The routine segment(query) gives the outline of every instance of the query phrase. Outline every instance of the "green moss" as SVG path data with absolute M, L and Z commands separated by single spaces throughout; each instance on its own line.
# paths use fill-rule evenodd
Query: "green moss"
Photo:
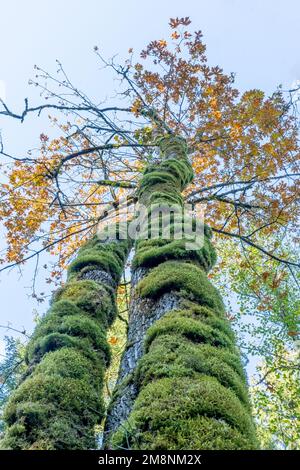
M 116 281 L 119 278 L 122 272 L 122 267 L 121 262 L 118 258 L 114 256 L 108 251 L 100 254 L 95 254 L 94 250 L 86 250 L 71 263 L 68 269 L 68 275 L 80 272 L 84 268 L 88 266 L 96 266 L 101 268 L 109 272 L 113 277 Z
M 187 159 L 188 147 L 185 139 L 179 136 L 171 135 L 165 135 L 156 139 L 160 149 L 163 157 L 168 158 L 173 154 L 175 154 L 177 158 L 182 158 Z
M 61 448 L 68 449 L 85 448 L 95 446 L 92 429 L 99 416 L 103 415 L 104 408 L 100 392 L 104 374 L 103 362 L 98 359 L 94 352 L 87 350 L 88 358 L 78 347 L 78 343 L 74 342 L 73 347 L 67 347 L 44 354 L 43 359 L 36 367 L 33 373 L 17 389 L 11 397 L 6 407 L 4 417 L 9 426 L 2 444 L 2 448 L 23 449 L 57 449 Z M 20 437 L 12 436 L 11 431 L 15 425 L 21 423 L 23 427 Z M 59 435 L 58 429 L 64 429 L 63 436 Z M 89 434 L 89 445 L 86 439 Z M 41 337 L 44 342 L 47 337 Z M 66 432 L 69 426 L 70 432 Z M 78 430 L 74 433 L 77 425 Z
M 175 351 L 183 347 L 195 349 L 195 350 L 203 359 L 205 361 L 213 357 L 217 362 L 226 364 L 236 372 L 241 380 L 246 384 L 246 376 L 239 356 L 237 352 L 233 352 L 223 347 L 218 346 L 218 348 L 207 343 L 194 343 L 187 338 L 179 334 L 175 334 L 173 333 L 157 336 L 150 344 L 149 342 L 144 352 L 147 354 L 156 349 L 156 347 L 167 348 L 171 351 Z
M 147 350 L 152 341 L 158 336 L 164 335 L 172 333 L 176 334 L 180 334 L 186 338 L 197 343 L 201 343 L 205 342 L 215 346 L 226 347 L 235 352 L 235 346 L 231 339 L 225 334 L 217 329 L 198 321 L 183 317 L 171 311 L 169 312 L 148 329 L 145 341 L 145 349 Z
M 10 427 L 6 434 L 5 438 L 1 442 L 1 449 L 26 450 L 61 450 L 65 449 L 72 450 L 80 449 L 83 450 L 90 449 L 95 447 L 95 437 L 93 431 L 87 431 L 84 422 L 72 417 L 72 414 L 57 412 L 51 415 L 48 411 L 44 421 L 36 421 L 34 426 L 28 425 L 28 416 L 27 412 L 23 418 L 24 424 L 16 424 Z M 17 428 L 18 433 L 13 430 Z M 30 413 L 32 416 L 32 409 Z
M 117 282 L 122 272 L 124 261 L 127 256 L 130 245 L 130 240 L 118 241 L 114 241 L 105 244 L 96 236 L 86 243 L 79 251 L 77 258 L 69 267 L 68 273 L 69 277 L 83 270 L 94 266 L 103 269 L 112 275 Z M 120 230 L 116 229 L 115 234 L 116 237 L 120 236 Z M 111 230 L 106 235 L 108 237 Z
M 151 187 L 151 191 L 149 195 L 149 206 L 156 203 L 177 205 L 183 208 L 183 199 L 181 195 L 172 186 L 165 183 L 166 184 L 160 185 L 156 185 Z
M 108 243 L 103 243 L 102 239 L 99 238 L 98 235 L 94 236 L 83 245 L 78 252 L 78 258 L 86 254 L 95 255 L 96 259 L 100 255 L 104 255 L 108 254 L 113 262 L 124 262 L 126 258 L 131 245 L 131 240 L 126 238 L 123 241 L 118 238 L 127 236 L 127 225 L 122 227 L 118 224 L 116 224 L 116 227 L 108 227 L 104 234 L 103 231 L 104 239 L 110 236 L 113 238 L 115 237 L 117 241 L 112 240 Z
M 61 300 L 73 302 L 79 309 L 87 314 L 95 317 L 105 326 L 109 326 L 112 322 L 116 315 L 116 306 L 113 291 L 106 287 L 104 287 L 93 281 L 89 280 L 81 280 L 77 281 L 73 281 L 69 282 L 55 294 L 54 300 L 55 304 L 52 306 L 51 311 L 58 309 L 60 309 L 59 301 Z
M 158 165 L 148 166 L 145 171 L 141 183 L 141 191 L 152 186 L 159 183 L 166 183 L 171 184 L 174 192 L 174 187 L 178 189 L 178 191 L 182 190 L 186 185 L 192 181 L 193 177 L 193 170 L 189 162 L 185 159 L 180 159 L 170 158 L 167 160 L 163 161 Z
M 218 292 L 212 285 L 207 278 L 205 272 L 201 269 L 192 264 L 182 262 L 168 261 L 149 271 L 151 272 L 137 285 L 137 292 L 143 297 L 157 298 L 166 292 L 175 291 L 183 291 L 183 297 L 193 298 L 202 304 L 222 313 L 224 312 L 224 306 L 221 298 Z
M 166 161 L 162 161 L 160 164 L 160 168 L 164 169 L 172 174 L 178 179 L 180 180 L 181 186 L 182 189 L 193 180 L 193 170 L 191 166 L 187 160 L 172 159 L 170 158 Z
M 41 360 L 44 355 L 49 352 L 57 350 L 63 348 L 77 348 L 90 358 L 93 353 L 90 341 L 86 338 L 73 337 L 67 334 L 57 333 L 59 332 L 55 332 L 39 338 L 29 344 L 26 354 L 27 362 L 30 363 L 35 363 Z M 106 362 L 109 363 L 110 357 L 110 350 L 108 346 L 102 348 L 108 350 L 101 351 L 101 355 Z
M 80 309 L 74 302 L 67 300 L 61 300 L 54 303 L 51 308 L 48 312 L 48 315 L 52 314 L 55 315 L 63 317 L 63 316 L 74 315 L 81 315 L 85 313 L 84 310 Z
M 147 384 L 164 377 L 175 378 L 180 376 L 184 380 L 188 377 L 198 378 L 200 374 L 213 376 L 224 386 L 230 388 L 245 405 L 249 408 L 249 399 L 244 377 L 240 376 L 236 369 L 227 363 L 219 360 L 218 351 L 219 348 L 213 347 L 213 351 L 208 357 L 203 350 L 202 345 L 195 344 L 183 337 L 175 336 L 176 342 L 173 335 L 166 336 L 164 335 L 153 340 L 147 352 L 139 362 L 136 372 L 136 382 L 140 388 Z M 238 358 L 236 356 L 236 363 Z
M 88 339 L 90 343 L 90 347 L 99 350 L 107 349 L 106 334 L 105 329 L 94 320 L 90 318 L 79 315 L 68 316 L 62 319 L 58 316 L 52 314 L 48 316 L 39 324 L 34 333 L 32 340 L 33 344 L 37 338 L 46 337 L 50 334 L 55 333 L 60 333 L 75 337 L 79 337 Z
M 26 355 L 29 366 L 27 374 L 11 396 L 5 409 L 4 416 L 7 426 L 4 438 L 1 443 L 1 447 L 7 449 L 86 449 L 95 447 L 94 425 L 102 420 L 104 413 L 102 391 L 105 368 L 110 358 L 110 349 L 106 337 L 106 330 L 116 316 L 115 289 L 105 284 L 79 278 L 84 272 L 100 266 L 117 281 L 120 276 L 130 244 L 126 241 L 101 244 L 96 236 L 81 249 L 77 259 L 70 266 L 68 282 L 54 294 L 50 309 L 37 326 L 27 348 Z
M 221 317 L 217 316 L 214 310 L 208 307 L 202 305 L 198 305 L 193 302 L 189 301 L 182 301 L 182 309 L 173 311 L 173 313 L 170 312 L 170 315 L 175 315 L 180 317 L 189 318 L 206 324 L 218 330 L 228 336 L 229 339 L 233 342 L 235 342 L 235 336 L 231 328 L 229 321 L 224 317 L 226 316 Z
M 191 430 L 196 431 L 193 439 L 193 449 L 201 449 L 206 441 L 207 448 L 216 449 L 258 448 L 252 421 L 248 413 L 232 391 L 221 385 L 214 377 L 201 376 L 196 379 L 192 378 L 164 378 L 145 386 L 141 391 L 136 401 L 128 423 L 122 426 L 114 437 L 113 442 L 115 447 L 127 445 L 132 448 L 147 449 L 185 449 L 192 444 L 188 441 Z M 206 435 L 202 433 L 202 429 L 215 434 L 216 438 L 209 443 Z M 232 443 L 226 437 L 226 433 L 229 437 L 235 437 Z M 196 430 L 202 421 L 202 426 Z
M 78 378 L 88 381 L 93 381 L 96 383 L 100 384 L 103 374 L 103 363 L 95 353 L 88 357 L 83 354 L 80 350 L 73 348 L 61 348 L 61 349 L 48 353 L 44 356 L 43 361 L 36 366 L 36 373 L 44 372 L 47 375 L 54 374 L 58 374 L 63 377 Z
M 206 274 L 216 262 L 216 253 L 211 243 L 212 233 L 210 228 L 204 224 L 204 244 L 197 250 L 190 248 L 188 244 L 200 240 L 195 238 L 196 220 L 191 220 L 189 225 L 177 214 L 168 222 L 170 230 L 169 236 L 158 223 L 162 217 L 158 214 L 153 222 L 153 201 L 158 209 L 178 200 L 178 214 L 182 208 L 180 191 L 191 181 L 193 173 L 187 157 L 187 148 L 184 140 L 168 136 L 158 141 L 161 148 L 161 164 L 148 167 L 142 179 L 140 192 L 141 202 L 147 206 L 152 218 L 148 217 L 141 231 L 142 238 L 149 236 L 153 238 L 137 241 L 133 268 L 144 267 L 151 269 L 135 287 L 135 295 L 155 301 L 165 293 L 176 293 L 180 300 L 178 308 L 167 312 L 149 328 L 145 336 L 144 353 L 135 370 L 134 379 L 138 395 L 128 418 L 111 437 L 110 443 L 114 449 L 122 448 L 166 450 L 195 449 L 254 449 L 258 446 L 250 410 L 246 379 L 230 324 L 225 317 L 225 308 L 220 295 L 207 278 Z M 186 237 L 177 240 L 178 228 Z M 154 235 L 150 223 L 158 229 Z M 117 391 L 122 394 L 122 386 Z M 184 233 L 183 227 L 190 232 Z
M 153 267 L 163 262 L 170 260 L 193 260 L 196 262 L 208 272 L 214 264 L 216 259 L 215 251 L 206 236 L 205 238 L 203 247 L 199 250 L 188 250 L 187 245 L 191 241 L 187 239 L 171 240 L 167 240 L 159 238 L 148 240 L 142 240 L 137 243 L 137 247 L 136 254 L 133 261 L 133 266 L 136 267 L 140 266 L 149 267 Z
M 23 434 L 25 430 L 25 428 L 24 424 L 19 423 L 15 423 L 17 424 L 12 425 L 9 431 L 9 437 L 14 437 L 19 436 Z
M 40 415 L 55 413 L 55 409 L 76 414 L 80 413 L 83 419 L 95 420 L 95 416 L 92 412 L 92 408 L 100 414 L 103 412 L 103 404 L 100 399 L 98 391 L 94 386 L 78 378 L 64 377 L 56 374 L 52 374 L 48 376 L 43 373 L 36 373 L 25 380 L 17 389 L 9 402 L 4 414 L 5 419 L 10 423 L 14 420 L 18 420 L 19 414 L 18 408 L 20 405 L 24 416 L 24 403 L 32 402 L 37 404 L 35 406 L 40 408 Z
M 147 450 L 253 450 L 257 449 L 257 443 L 249 439 L 237 430 L 224 421 L 217 419 L 204 416 L 194 417 L 195 418 L 182 419 L 179 417 L 167 427 L 155 431 L 151 430 L 142 432 L 129 420 L 114 435 L 112 439 L 112 447 L 114 450 L 127 448 Z
M 48 431 L 52 439 L 51 439 L 55 444 L 55 450 L 62 450 L 66 449 L 73 450 L 86 450 L 95 448 L 95 436 L 93 430 L 90 428 L 86 428 L 82 423 L 70 422 L 69 416 L 60 416 L 59 419 L 52 419 L 49 423 Z
M 18 421 L 23 423 L 27 430 L 29 429 L 33 429 L 38 426 L 42 424 L 46 424 L 48 419 L 51 412 L 54 412 L 54 407 L 48 404 L 40 403 L 41 402 L 23 401 L 25 402 L 18 403 L 15 408 L 13 408 L 15 414 Z

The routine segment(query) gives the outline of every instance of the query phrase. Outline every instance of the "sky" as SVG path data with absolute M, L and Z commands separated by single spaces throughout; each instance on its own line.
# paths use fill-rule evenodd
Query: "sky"
M 190 16 L 195 30 L 202 30 L 206 44 L 209 64 L 218 65 L 227 73 L 234 72 L 236 76 L 236 84 L 240 90 L 259 88 L 270 94 L 280 84 L 289 89 L 300 77 L 299 33 L 300 15 L 300 0 L 153 0 L 146 2 L 135 0 L 25 0 L 0 0 L 0 96 L 5 98 L 10 108 L 21 112 L 25 96 L 34 104 L 40 103 L 36 90 L 28 86 L 28 79 L 34 77 L 33 65 L 37 65 L 49 71 L 56 71 L 55 59 L 59 59 L 76 85 L 91 96 L 100 99 L 111 94 L 115 84 L 103 72 L 93 52 L 93 46 L 97 45 L 107 58 L 117 54 L 122 58 L 130 47 L 139 52 L 151 39 L 168 39 L 169 34 L 168 23 L 170 17 Z M 17 270 L 0 273 L 1 326 L 11 322 L 13 327 L 31 332 L 33 325 L 33 316 L 36 308 L 40 314 L 48 308 L 45 304 L 39 305 L 29 296 L 34 263 L 29 263 L 22 274 Z M 29 148 L 37 146 L 40 133 L 45 132 L 46 118 L 30 119 L 23 124 L 0 116 L 0 126 L 6 148 L 20 156 Z M 50 290 L 41 279 L 39 288 L 45 292 Z M 0 327 L 0 353 L 3 335 L 8 333 Z M 3 250 L 4 242 L 3 236 L 0 240 Z

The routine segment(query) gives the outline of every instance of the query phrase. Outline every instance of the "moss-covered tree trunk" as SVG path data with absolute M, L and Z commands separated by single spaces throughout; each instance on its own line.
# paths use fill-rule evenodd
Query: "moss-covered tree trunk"
M 129 315 L 128 341 L 121 363 L 118 381 L 106 420 L 105 441 L 106 448 L 161 449 L 254 449 L 257 445 L 248 396 L 246 379 L 233 333 L 225 316 L 224 306 L 220 295 L 207 278 L 207 273 L 215 261 L 215 252 L 211 244 L 211 230 L 204 226 L 204 245 L 197 249 L 187 249 L 187 239 L 175 239 L 177 220 L 171 220 L 171 236 L 137 241 L 132 274 L 132 296 Z M 149 209 L 158 204 L 183 207 L 181 192 L 192 179 L 192 169 L 188 161 L 186 145 L 182 139 L 165 138 L 161 140 L 161 160 L 146 170 L 140 185 L 139 201 Z
M 26 375 L 9 400 L 4 416 L 7 426 L 4 438 L 1 442 L 1 449 L 87 449 L 96 447 L 94 429 L 95 423 L 100 423 L 104 415 L 103 395 L 102 390 L 104 373 L 110 359 L 110 350 L 106 337 L 106 330 L 116 317 L 116 291 L 129 249 L 129 241 L 112 240 L 108 236 L 106 241 L 100 241 L 96 236 L 82 247 L 75 261 L 69 266 L 67 283 L 55 293 L 50 309 L 37 326 L 27 347 L 26 356 L 28 367 Z

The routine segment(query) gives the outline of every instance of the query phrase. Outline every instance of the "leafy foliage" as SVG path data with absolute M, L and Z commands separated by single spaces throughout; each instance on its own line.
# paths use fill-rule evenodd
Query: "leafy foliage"
M 295 450 L 299 449 L 300 441 L 300 416 L 299 399 L 300 387 L 299 364 L 299 351 L 289 351 L 281 344 L 278 344 L 275 357 L 271 360 L 264 361 L 258 369 L 260 377 L 252 387 L 252 396 L 256 417 L 257 417 L 259 437 L 264 448 L 269 449 L 276 449 Z
M 0 363 L 0 408 L 1 412 L 0 419 L 0 433 L 2 433 L 4 429 L 4 424 L 2 417 L 3 409 L 10 395 L 17 385 L 23 372 L 25 367 L 24 358 L 24 347 L 22 343 L 17 338 L 17 340 L 12 337 L 5 336 L 4 340 L 5 342 L 5 352 L 4 359 Z
M 292 105 L 280 89 L 267 98 L 261 90 L 249 90 L 242 94 L 234 87 L 234 76 L 225 74 L 219 67 L 209 66 L 201 33 L 190 33 L 190 20 L 183 18 L 170 20 L 171 40 L 153 40 L 140 54 L 141 62 L 136 62 L 132 49 L 125 64 L 120 65 L 104 60 L 97 47 L 95 52 L 100 61 L 121 79 L 120 90 L 124 97 L 124 108 L 114 104 L 101 108 L 73 85 L 62 66 L 58 62 L 58 76 L 52 76 L 37 67 L 37 78 L 31 83 L 40 88 L 48 101 L 41 106 L 30 107 L 28 101 L 21 116 L 12 112 L 4 102 L 1 115 L 23 120 L 33 113 L 51 109 L 50 120 L 58 137 L 50 138 L 43 131 L 40 135 L 40 148 L 38 152 L 32 151 L 24 158 L 13 157 L 2 149 L 4 157 L 13 159 L 11 166 L 5 170 L 7 181 L 1 188 L 2 204 L 0 214 L 7 231 L 8 250 L 2 261 L 11 265 L 33 256 L 45 250 L 58 256 L 58 264 L 50 273 L 49 282 L 59 276 L 76 249 L 93 230 L 99 218 L 106 218 L 105 206 L 109 201 L 117 207 L 124 196 L 131 197 L 145 167 L 156 162 L 157 133 L 171 133 L 186 138 L 195 177 L 185 192 L 186 201 L 206 205 L 206 222 L 221 236 L 231 236 L 244 244 L 285 261 L 278 244 L 264 246 L 257 243 L 256 234 L 260 232 L 261 240 L 285 226 L 297 240 L 299 164 L 298 128 Z M 169 175 L 177 175 L 179 162 L 174 162 Z

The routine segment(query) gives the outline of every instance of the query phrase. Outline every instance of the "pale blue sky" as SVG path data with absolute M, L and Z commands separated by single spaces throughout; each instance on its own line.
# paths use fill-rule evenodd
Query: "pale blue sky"
M 148 2 L 133 0 L 113 0 L 109 1 L 95 0 L 0 0 L 0 94 L 5 86 L 6 99 L 10 106 L 18 110 L 22 109 L 24 97 L 33 97 L 33 102 L 38 102 L 35 90 L 27 84 L 29 78 L 34 76 L 33 65 L 37 64 L 45 69 L 56 71 L 56 57 L 62 62 L 75 83 L 89 94 L 100 99 L 111 93 L 114 85 L 101 71 L 92 49 L 97 44 L 107 58 L 118 53 L 122 57 L 131 46 L 138 51 L 152 39 L 169 38 L 168 21 L 170 17 L 190 16 L 195 30 L 202 29 L 206 43 L 209 63 L 221 66 L 227 72 L 235 72 L 239 89 L 260 88 L 270 94 L 280 83 L 289 88 L 295 80 L 300 79 L 299 31 L 300 19 L 300 0 L 152 0 Z M 29 332 L 32 327 L 32 312 L 35 307 L 44 312 L 46 305 L 38 306 L 29 297 L 33 264 L 29 264 L 21 278 L 17 271 L 0 274 L 1 324 L 11 321 L 16 328 L 26 327 Z M 45 131 L 46 121 L 43 117 L 39 119 L 31 119 L 23 124 L 0 118 L 0 128 L 8 148 L 20 154 L 28 148 L 36 146 L 40 132 Z M 0 329 L 0 338 L 6 333 Z M 47 289 L 41 282 L 41 289 Z

